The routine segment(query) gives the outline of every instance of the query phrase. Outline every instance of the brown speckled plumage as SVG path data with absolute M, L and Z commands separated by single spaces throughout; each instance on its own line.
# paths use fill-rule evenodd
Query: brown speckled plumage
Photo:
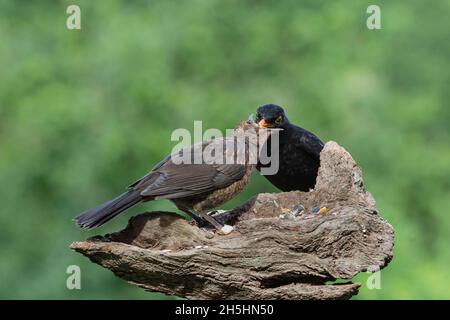
M 105 223 L 121 212 L 140 202 L 162 199 L 169 199 L 181 210 L 187 213 L 199 222 L 199 218 L 192 212 L 201 213 L 214 208 L 229 200 L 242 191 L 248 180 L 256 161 L 249 161 L 254 154 L 256 141 L 251 139 L 245 140 L 245 146 L 235 147 L 235 143 L 239 137 L 251 135 L 256 138 L 259 128 L 254 122 L 242 121 L 235 131 L 233 136 L 206 141 L 195 144 L 165 158 L 143 177 L 130 185 L 127 192 L 112 200 L 87 211 L 75 218 L 76 223 L 83 228 L 90 228 L 97 227 Z M 218 164 L 211 160 L 204 160 L 201 156 L 202 162 L 194 164 L 190 163 L 180 163 L 179 161 L 185 154 L 193 156 L 204 153 L 205 148 L 223 146 L 223 155 L 228 159 L 235 159 L 240 156 L 241 162 L 233 162 L 225 161 L 225 164 Z
M 246 171 L 243 177 L 239 180 L 224 188 L 220 189 L 214 191 L 209 194 L 194 200 L 188 199 L 187 202 L 191 204 L 191 206 L 195 212 L 204 212 L 219 206 L 224 203 L 230 200 L 235 196 L 240 193 L 248 182 L 253 168 L 253 166 L 249 165 L 246 167 Z M 177 206 L 182 203 L 184 206 L 184 199 L 178 199 L 173 201 Z

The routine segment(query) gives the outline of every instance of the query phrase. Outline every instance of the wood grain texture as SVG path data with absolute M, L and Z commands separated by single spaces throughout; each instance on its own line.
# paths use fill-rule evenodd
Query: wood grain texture
M 348 152 L 334 142 L 328 142 L 321 154 L 321 164 L 315 189 L 308 192 L 292 192 L 259 194 L 229 214 L 217 218 L 234 226 L 234 231 L 227 235 L 220 235 L 197 228 L 175 214 L 168 212 L 149 212 L 131 218 L 127 227 L 122 231 L 109 235 L 96 237 L 83 242 L 74 242 L 71 247 L 125 280 L 145 289 L 193 299 L 347 299 L 358 292 L 359 285 L 349 282 L 342 284 L 325 284 L 336 279 L 349 279 L 361 272 L 378 270 L 386 266 L 393 257 L 393 227 L 378 215 L 373 197 L 364 188 L 362 172 Z M 304 213 L 297 216 L 292 215 L 293 207 L 299 204 L 305 207 Z M 312 207 L 324 207 L 330 209 L 324 214 L 312 214 Z M 286 217 L 280 218 L 283 213 Z

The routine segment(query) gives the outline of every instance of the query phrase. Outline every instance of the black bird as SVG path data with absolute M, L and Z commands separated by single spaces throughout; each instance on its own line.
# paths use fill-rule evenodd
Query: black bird
M 320 162 L 320 153 L 324 146 L 323 142 L 316 136 L 312 133 L 298 126 L 291 124 L 286 116 L 284 111 L 280 106 L 273 104 L 269 104 L 261 106 L 257 109 L 256 120 L 260 128 L 282 128 L 283 130 L 279 132 L 279 167 L 278 172 L 273 175 L 264 175 L 270 182 L 282 191 L 291 191 L 295 190 L 308 191 L 315 186 L 316 179 Z M 256 167 L 259 170 L 264 167 L 271 165 L 258 163 Z M 270 149 L 271 137 L 267 140 L 268 152 Z
M 140 202 L 162 199 L 169 199 L 181 210 L 193 218 L 200 226 L 211 224 L 219 230 L 223 226 L 205 212 L 229 200 L 240 192 L 248 182 L 251 173 L 256 163 L 255 152 L 255 145 L 259 129 L 258 125 L 251 121 L 242 121 L 235 130 L 233 136 L 204 141 L 183 149 L 177 153 L 168 156 L 160 162 L 146 175 L 129 186 L 127 191 L 119 196 L 105 203 L 86 211 L 73 220 L 82 228 L 92 228 L 100 226 L 112 219 L 117 215 Z M 224 161 L 220 162 L 215 159 L 205 159 L 205 148 L 212 150 L 221 150 Z M 247 138 L 242 140 L 244 144 L 234 150 L 238 138 L 243 136 Z M 196 159 L 201 159 L 200 163 L 192 161 Z

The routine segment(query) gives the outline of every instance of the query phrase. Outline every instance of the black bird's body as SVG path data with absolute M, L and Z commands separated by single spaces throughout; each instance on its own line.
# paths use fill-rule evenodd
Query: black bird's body
M 322 141 L 312 133 L 298 126 L 291 124 L 284 114 L 284 110 L 280 107 L 275 105 L 266 105 L 258 108 L 256 121 L 264 128 L 282 128 L 283 130 L 279 132 L 279 168 L 277 174 L 264 176 L 275 186 L 283 191 L 291 191 L 295 190 L 308 191 L 315 186 L 316 179 L 320 162 L 320 153 L 324 145 Z M 269 136 L 267 142 L 269 151 L 270 149 L 271 138 Z M 256 168 L 259 170 L 264 166 L 259 163 Z M 281 119 L 277 125 L 276 121 L 277 119 Z
M 94 228 L 102 225 L 120 213 L 140 202 L 164 199 L 170 200 L 181 210 L 193 217 L 198 222 L 202 220 L 193 212 L 200 213 L 216 207 L 229 200 L 241 191 L 247 183 L 254 166 L 250 160 L 249 152 L 251 152 L 251 141 L 245 140 L 245 148 L 234 148 L 237 135 L 246 133 L 252 129 L 256 134 L 258 127 L 255 123 L 241 122 L 240 126 L 235 130 L 235 135 L 231 137 L 219 138 L 198 143 L 183 149 L 179 152 L 168 156 L 159 163 L 146 175 L 129 186 L 127 191 L 116 198 L 83 213 L 75 218 L 76 223 L 82 228 Z M 179 160 L 185 153 L 193 160 L 198 154 L 203 156 L 205 148 L 223 150 L 224 158 L 241 159 L 241 162 L 234 161 L 227 161 L 219 165 L 212 160 L 205 160 L 200 163 L 187 163 Z M 214 225 L 209 216 L 204 218 Z

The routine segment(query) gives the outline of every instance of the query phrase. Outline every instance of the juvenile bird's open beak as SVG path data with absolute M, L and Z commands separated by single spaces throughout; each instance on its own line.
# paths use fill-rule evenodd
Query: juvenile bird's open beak
M 264 118 L 262 119 L 258 122 L 258 124 L 260 128 L 269 128 L 270 126 L 270 125 Z

